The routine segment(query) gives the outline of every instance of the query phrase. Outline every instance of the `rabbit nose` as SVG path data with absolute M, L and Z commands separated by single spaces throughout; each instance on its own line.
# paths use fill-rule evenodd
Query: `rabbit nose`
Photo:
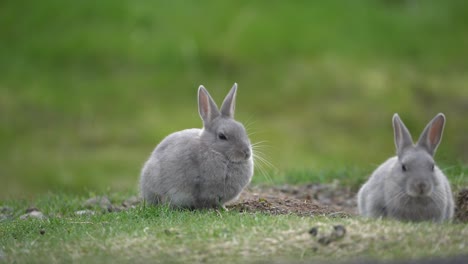
M 427 193 L 427 192 L 429 188 L 428 189 L 428 184 L 424 182 L 420 182 L 417 184 L 417 188 L 420 194 L 424 194 Z

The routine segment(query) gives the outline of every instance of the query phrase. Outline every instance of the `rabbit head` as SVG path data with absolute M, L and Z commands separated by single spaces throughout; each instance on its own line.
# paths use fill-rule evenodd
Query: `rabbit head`
M 244 162 L 250 159 L 252 155 L 251 145 L 246 131 L 244 127 L 241 123 L 234 120 L 235 105 L 237 88 L 236 82 L 224 100 L 220 110 L 205 88 L 200 85 L 198 92 L 198 103 L 200 116 L 203 121 L 203 129 L 200 137 L 201 143 L 219 155 L 223 155 L 229 162 L 238 163 Z
M 402 188 L 405 193 L 412 197 L 426 197 L 431 195 L 435 187 L 439 185 L 436 175 L 436 170 L 438 170 L 433 157 L 438 146 L 441 140 L 445 122 L 445 117 L 442 113 L 438 113 L 428 124 L 422 133 L 417 143 L 414 144 L 410 133 L 398 115 L 397 113 L 393 117 L 394 138 L 397 152 L 398 161 L 393 169 L 397 171 L 392 175 Z

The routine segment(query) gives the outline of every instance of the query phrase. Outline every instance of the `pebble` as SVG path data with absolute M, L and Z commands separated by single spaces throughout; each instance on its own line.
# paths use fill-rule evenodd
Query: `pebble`
M 5 220 L 13 218 L 13 210 L 12 208 L 7 206 L 2 206 L 4 207 L 0 207 L 0 222 L 4 220 Z
M 112 205 L 110 201 L 107 196 L 99 196 L 88 199 L 84 204 L 84 207 L 87 208 L 92 208 L 96 206 L 100 207 L 100 208 L 109 212 L 113 211 L 112 210 Z
M 309 234 L 315 237 L 316 235 L 317 237 L 318 231 L 318 227 L 314 227 L 309 230 Z
M 24 214 L 21 216 L 20 217 L 21 220 L 25 220 L 31 218 L 39 219 L 42 220 L 46 219 L 46 216 L 36 208 L 35 207 L 31 207 L 26 210 L 26 214 Z
M 108 212 L 119 212 L 124 210 L 128 208 L 124 208 L 123 206 L 112 205 L 112 206 L 108 208 Z
M 344 237 L 345 233 L 346 235 L 346 230 L 344 226 L 342 225 L 335 225 L 334 228 L 334 235 L 337 239 L 340 238 Z
M 309 230 L 309 235 L 310 233 L 313 237 L 317 237 L 317 242 L 325 246 L 344 237 L 346 233 L 346 228 L 342 225 L 334 225 L 333 228 L 332 232 L 327 234 L 320 234 L 320 236 L 319 237 L 318 227 L 314 227 Z
M 6 206 L 2 206 L 1 208 L 0 206 L 0 213 L 3 214 L 9 214 L 13 213 L 13 209 L 10 207 Z
M 141 203 L 141 199 L 140 198 L 136 196 L 133 196 L 129 198 L 122 202 L 122 206 L 126 208 L 134 208 L 139 204 Z
M 85 209 L 87 210 L 83 210 L 75 211 L 75 215 L 80 216 L 91 215 L 95 215 L 96 212 L 91 210 Z
M 332 241 L 331 237 L 329 236 L 324 236 L 320 237 L 317 241 L 319 241 L 317 242 L 323 245 L 327 245 L 331 243 Z

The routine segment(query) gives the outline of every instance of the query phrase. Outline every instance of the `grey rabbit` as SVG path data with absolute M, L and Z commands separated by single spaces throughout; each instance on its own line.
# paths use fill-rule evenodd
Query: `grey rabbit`
M 366 217 L 387 217 L 405 221 L 423 221 L 428 220 L 438 222 L 451 219 L 454 213 L 454 203 L 450 185 L 445 175 L 435 164 L 433 157 L 442 137 L 446 117 L 440 112 L 431 120 L 422 133 L 417 143 L 414 145 L 410 133 L 397 114 L 393 116 L 394 139 L 396 147 L 397 156 L 390 158 L 376 169 L 368 180 L 361 188 L 358 193 L 358 206 L 359 214 Z
M 169 135 L 159 143 L 143 167 L 140 180 L 140 188 L 141 194 L 145 201 L 151 204 L 165 203 L 173 207 L 194 209 L 224 207 L 225 203 L 237 199 L 242 191 L 250 182 L 253 175 L 253 168 L 252 147 L 244 126 L 234 118 L 237 84 L 234 85 L 224 100 L 220 110 L 205 88 L 201 85 L 198 90 L 198 106 L 199 114 L 203 122 L 203 129 L 186 129 Z

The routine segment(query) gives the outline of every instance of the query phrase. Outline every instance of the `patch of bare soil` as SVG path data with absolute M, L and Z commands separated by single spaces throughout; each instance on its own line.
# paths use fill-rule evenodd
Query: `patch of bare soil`
M 246 189 L 237 201 L 226 207 L 231 210 L 238 210 L 242 212 L 260 212 L 277 215 L 282 214 L 294 214 L 302 216 L 309 216 L 322 215 L 344 217 L 355 215 L 357 206 L 356 204 L 355 193 L 348 188 L 344 187 L 339 187 L 333 184 L 310 184 L 298 186 L 288 185 L 269 187 L 254 186 Z

